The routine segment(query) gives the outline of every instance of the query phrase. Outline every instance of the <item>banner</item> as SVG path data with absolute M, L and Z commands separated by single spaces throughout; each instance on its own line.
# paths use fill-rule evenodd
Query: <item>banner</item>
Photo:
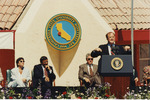
M 0 49 L 13 49 L 13 32 L 0 32 Z

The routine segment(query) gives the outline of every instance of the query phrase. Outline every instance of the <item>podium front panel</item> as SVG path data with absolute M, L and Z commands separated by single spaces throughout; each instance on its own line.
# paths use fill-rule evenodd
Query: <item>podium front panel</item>
M 103 55 L 99 63 L 100 72 L 102 75 L 113 76 L 117 76 L 115 75 L 120 76 L 128 76 L 132 75 L 133 70 L 132 61 L 132 56 L 130 55 L 110 55 L 112 56 L 108 55 Z M 115 63 L 112 61 L 116 59 L 120 59 L 120 63 L 118 60 L 117 63 L 117 64 L 121 66 L 117 67 L 119 68 L 115 67 L 114 66 L 116 62 Z

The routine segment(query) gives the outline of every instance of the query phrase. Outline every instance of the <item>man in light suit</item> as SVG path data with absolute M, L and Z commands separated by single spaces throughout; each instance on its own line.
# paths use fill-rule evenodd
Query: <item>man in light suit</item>
M 86 56 L 86 61 L 88 62 L 79 66 L 79 71 L 78 76 L 79 80 L 82 80 L 83 84 L 82 82 L 83 86 L 87 87 L 92 86 L 98 86 L 103 82 L 101 80 L 103 79 L 100 77 L 98 71 L 97 73 L 98 67 L 98 66 L 94 64 L 93 63 L 93 56 L 92 58 L 90 53 L 89 52 Z
M 16 62 L 17 67 L 12 69 L 11 72 L 11 80 L 8 85 L 8 87 L 27 87 L 27 84 L 30 79 L 31 81 L 30 72 L 25 66 L 24 68 L 24 61 L 25 63 L 24 58 L 21 57 L 17 59 Z
M 106 34 L 106 38 L 108 42 L 107 44 L 101 45 L 97 48 L 92 51 L 91 54 L 92 57 L 97 57 L 103 55 L 120 55 L 131 54 L 131 51 L 130 46 L 126 46 L 116 45 L 115 42 L 115 34 L 113 32 L 109 32 Z M 98 70 L 99 74 L 100 72 L 101 67 L 100 69 L 101 65 L 100 67 L 101 63 L 100 65 L 101 62 L 101 58 L 99 61 L 99 66 Z

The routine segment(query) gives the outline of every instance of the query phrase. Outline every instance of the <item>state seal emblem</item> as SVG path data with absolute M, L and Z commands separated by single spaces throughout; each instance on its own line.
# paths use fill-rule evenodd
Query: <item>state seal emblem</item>
M 59 14 L 52 17 L 48 22 L 46 26 L 45 35 L 47 42 L 54 48 L 61 51 L 65 51 L 71 49 L 76 46 L 79 42 L 81 38 L 81 28 L 79 23 L 76 18 L 71 15 L 62 13 L 63 14 Z
M 121 58 L 116 57 L 112 59 L 111 64 L 112 68 L 115 70 L 120 70 L 123 66 L 123 62 Z

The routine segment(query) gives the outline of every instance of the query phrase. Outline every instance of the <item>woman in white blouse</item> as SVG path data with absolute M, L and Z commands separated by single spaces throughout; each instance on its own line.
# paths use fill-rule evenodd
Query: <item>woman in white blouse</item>
M 2 72 L 0 67 L 0 84 L 2 82 L 4 78 L 3 77 Z M 1 88 L 2 88 L 1 84 L 0 87 Z
M 24 66 L 24 61 L 25 63 L 24 58 L 21 57 L 17 59 L 16 62 L 17 67 L 12 69 L 11 72 L 11 80 L 8 85 L 8 87 L 26 87 L 28 82 L 31 78 L 30 75 L 30 71 L 25 67 Z

